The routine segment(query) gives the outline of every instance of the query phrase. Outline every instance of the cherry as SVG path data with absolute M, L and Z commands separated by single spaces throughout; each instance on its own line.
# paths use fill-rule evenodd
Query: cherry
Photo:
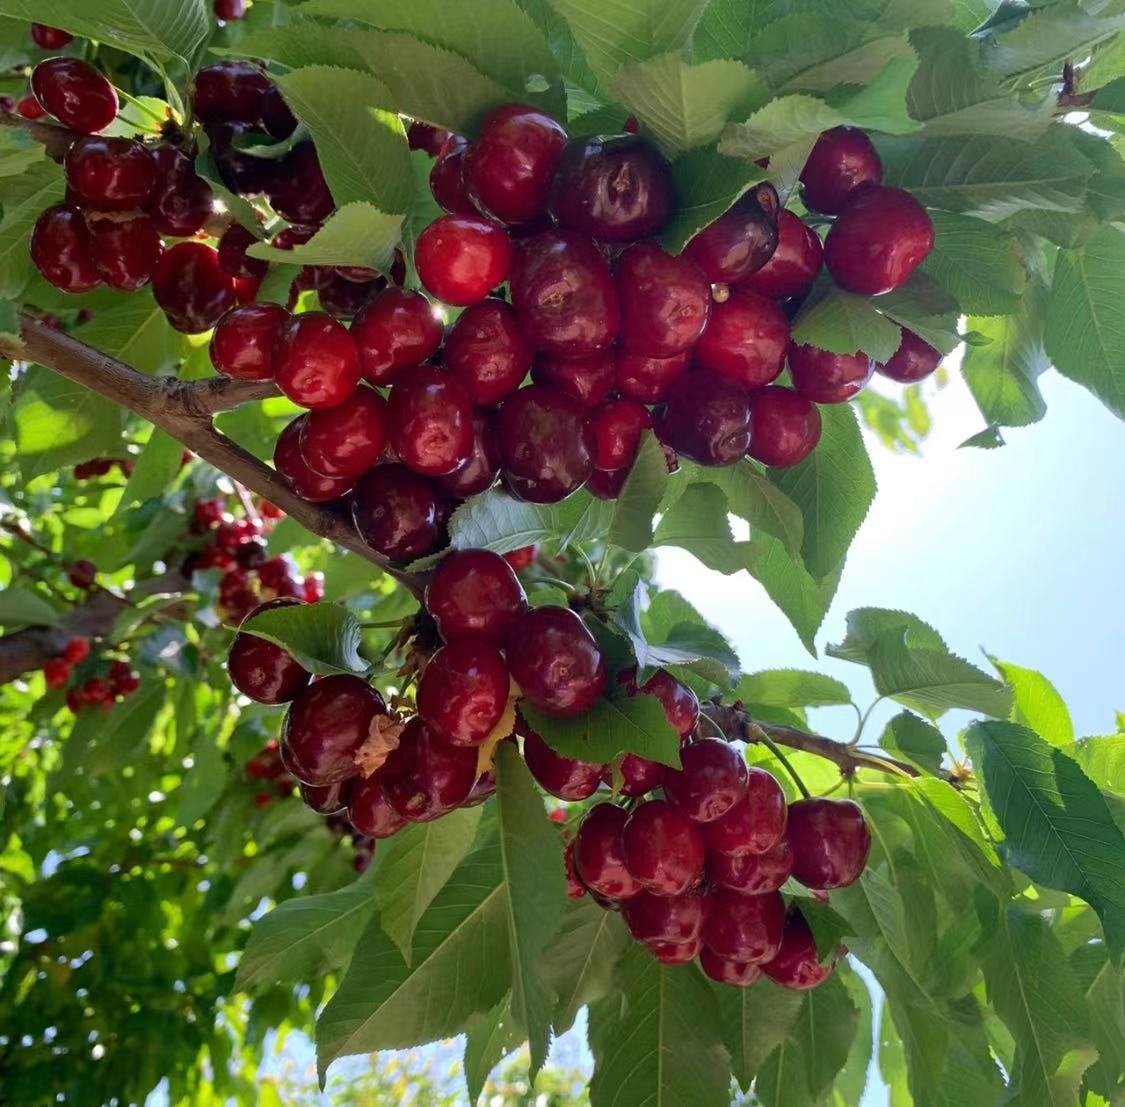
M 347 805 L 349 822 L 358 833 L 377 840 L 391 837 L 406 825 L 406 819 L 392 807 L 386 795 L 382 773 L 378 771 L 371 776 L 357 780 L 351 785 Z
M 699 718 L 699 702 L 694 692 L 679 681 L 664 669 L 658 669 L 639 689 L 636 683 L 636 667 L 620 671 L 617 677 L 618 684 L 625 685 L 630 696 L 644 694 L 656 697 L 660 702 L 667 720 L 683 740 L 692 734 Z
M 706 324 L 711 310 L 711 289 L 699 268 L 686 256 L 675 257 L 666 253 L 654 242 L 642 242 L 629 247 L 619 258 L 616 269 L 616 280 L 621 309 L 621 342 L 625 349 L 650 357 L 669 358 L 688 350 L 697 341 Z
M 353 520 L 362 539 L 378 553 L 395 561 L 409 561 L 433 551 L 438 539 L 437 503 L 433 488 L 425 478 L 401 464 L 382 464 L 372 469 L 356 484 L 352 505 Z
M 713 885 L 748 895 L 763 894 L 779 890 L 791 874 L 793 860 L 791 848 L 786 840 L 782 839 L 779 843 L 764 853 L 746 853 L 736 857 L 716 852 L 709 852 L 708 877 Z
M 787 836 L 793 852 L 793 876 L 808 888 L 823 890 L 848 886 L 858 879 L 866 863 L 871 843 L 870 831 L 861 808 L 854 801 L 813 798 L 798 801 L 789 807 Z
M 538 545 L 531 545 L 511 551 L 502 555 L 507 563 L 517 572 L 527 569 L 535 560 L 539 550 Z
M 101 210 L 128 210 L 142 206 L 153 193 L 156 183 L 156 164 L 151 154 L 142 144 L 130 139 L 90 135 L 77 139 L 66 153 L 64 164 L 67 185 L 83 203 Z
M 568 143 L 556 170 L 550 193 L 550 213 L 557 225 L 564 229 L 582 232 L 604 242 L 628 242 L 655 234 L 668 220 L 674 207 L 674 191 L 670 167 L 657 150 L 645 140 L 629 135 L 577 139 Z
M 865 187 L 881 183 L 883 172 L 881 160 L 867 135 L 859 129 L 841 126 L 822 133 L 811 151 L 800 176 L 803 202 L 810 210 L 832 214 L 840 212 L 847 202 Z
M 520 733 L 524 736 L 523 753 L 528 770 L 544 790 L 560 799 L 570 802 L 585 800 L 595 793 L 602 779 L 605 766 L 565 757 L 557 753 L 535 732 L 521 722 Z
M 775 778 L 765 770 L 752 766 L 748 768 L 747 789 L 745 796 L 721 817 L 705 826 L 704 835 L 708 849 L 712 852 L 738 857 L 749 853 L 762 854 L 774 848 L 784 837 L 787 820 L 787 808 L 785 794 Z
M 884 294 L 902 286 L 931 251 L 934 241 L 934 226 L 925 210 L 908 192 L 894 188 L 871 186 L 863 190 L 843 209 L 827 235 L 824 248 L 824 263 L 839 287 L 858 294 L 872 296 Z
M 414 120 L 407 129 L 407 140 L 409 149 L 422 151 L 435 158 L 439 155 L 446 142 L 452 137 L 450 132 L 419 120 Z
M 386 714 L 386 706 L 380 694 L 359 677 L 346 674 L 333 674 L 312 683 L 298 693 L 287 712 L 281 742 L 282 753 L 287 767 L 302 783 L 319 786 L 341 782 L 359 773 L 353 756 L 367 738 L 375 716 Z
M 568 899 L 575 900 L 583 898 L 588 892 L 577 873 L 574 860 L 575 844 L 573 840 L 565 841 L 564 850 L 564 865 L 567 881 L 567 893 Z
M 466 192 L 463 174 L 464 156 L 469 144 L 466 138 L 452 134 L 442 147 L 430 172 L 429 181 L 431 193 L 440 207 L 449 214 L 476 215 L 477 210 Z
M 750 407 L 746 391 L 736 383 L 714 372 L 696 370 L 679 378 L 668 391 L 665 405 L 657 420 L 656 427 L 659 437 L 679 453 L 705 466 L 720 466 L 733 464 L 744 456 L 750 443 Z
M 36 121 L 43 118 L 47 113 L 33 94 L 29 94 L 20 98 L 15 104 L 15 110 L 18 115 L 30 121 Z
M 294 147 L 280 162 L 273 163 L 276 167 L 266 190 L 270 204 L 279 215 L 291 223 L 315 227 L 324 222 L 335 209 L 335 203 L 323 174 L 314 145 L 310 142 L 303 142 Z
M 747 288 L 775 300 L 782 300 L 802 295 L 810 289 L 821 269 L 823 249 L 820 237 L 797 216 L 787 210 L 781 210 L 778 219 L 778 239 L 777 248 L 767 262 L 740 282 L 739 287 Z
M 441 476 L 454 473 L 472 454 L 472 407 L 468 392 L 449 371 L 429 365 L 420 365 L 397 378 L 391 389 L 388 407 L 388 418 L 391 445 L 401 460 L 416 471 L 428 476 Z
M 466 808 L 474 807 L 482 804 L 496 792 L 496 776 L 494 771 L 489 771 L 479 776 L 469 795 L 460 806 Z
M 290 250 L 299 245 L 307 243 L 317 232 L 318 227 L 290 226 L 278 232 L 270 241 L 270 245 L 279 250 Z
M 371 389 L 360 388 L 339 406 L 311 411 L 301 427 L 300 440 L 301 453 L 307 465 L 316 473 L 337 479 L 354 480 L 372 468 L 383 454 L 387 439 L 387 419 L 386 404 L 380 395 Z
M 101 283 L 102 278 L 94 253 L 94 240 L 80 211 L 73 206 L 60 204 L 45 209 L 37 219 L 30 240 L 30 255 L 37 269 L 50 284 L 64 292 L 77 293 L 89 291 Z
M 635 754 L 627 754 L 622 761 L 620 772 L 622 778 L 620 792 L 623 796 L 634 797 L 645 795 L 660 786 L 664 778 L 665 772 L 664 766 Z M 611 779 L 608 773 L 606 779 Z
M 488 298 L 466 308 L 452 328 L 446 340 L 443 363 L 459 380 L 476 406 L 495 405 L 516 390 L 530 368 L 533 355 L 524 338 L 514 311 L 506 302 Z
M 110 216 L 87 219 L 93 240 L 93 251 L 99 270 L 106 284 L 113 288 L 124 291 L 136 291 L 148 284 L 161 255 L 164 246 L 149 216 L 141 214 L 122 217 Z
M 617 337 L 620 325 L 618 293 L 608 266 L 592 239 L 572 231 L 543 231 L 520 243 L 513 262 L 510 283 L 511 297 L 527 337 L 538 350 L 564 357 L 576 357 L 591 354 L 610 346 Z
M 113 693 L 117 696 L 126 697 L 136 692 L 140 685 L 140 680 L 137 674 L 133 672 L 127 662 L 117 660 L 110 663 L 108 674 Z
M 62 49 L 73 40 L 73 36 L 64 30 L 39 23 L 32 23 L 30 29 L 31 37 L 34 44 L 42 50 L 55 50 Z
M 713 306 L 709 322 L 695 348 L 695 362 L 699 367 L 712 370 L 751 389 L 763 387 L 773 381 L 781 372 L 790 340 L 789 321 L 775 302 L 748 289 L 736 287 L 725 302 Z
M 648 800 L 639 805 L 629 817 L 622 834 L 625 860 L 629 871 L 646 890 L 660 896 L 678 896 L 692 889 L 702 880 L 705 855 L 704 842 L 699 830 L 681 809 L 665 800 Z
M 254 195 L 267 191 L 278 173 L 278 162 L 255 156 L 252 152 L 241 149 L 236 145 L 236 140 L 243 137 L 261 135 L 258 127 L 254 124 L 243 122 L 224 121 L 208 123 L 206 129 L 215 163 L 221 180 L 231 190 L 242 195 Z
M 593 637 L 578 615 L 566 608 L 550 606 L 529 610 L 515 619 L 506 631 L 505 646 L 511 673 L 526 700 L 545 714 L 560 716 L 578 715 L 590 709 L 603 693 L 606 682 L 605 660 Z
M 116 92 L 108 80 L 91 65 L 76 58 L 59 57 L 46 60 L 35 67 L 31 77 L 31 86 L 36 98 L 43 108 L 67 127 L 82 134 L 93 134 L 107 127 L 114 119 L 118 110 L 118 100 Z
M 219 268 L 216 250 L 200 242 L 180 242 L 164 252 L 154 272 L 152 281 L 154 298 L 164 311 L 169 323 L 174 329 L 191 334 L 210 330 L 234 303 L 234 288 L 232 279 Z
M 495 109 L 484 118 L 476 139 L 464 154 L 463 177 L 467 194 L 480 210 L 502 222 L 516 225 L 531 223 L 545 214 L 553 175 L 567 145 L 567 134 L 563 127 L 544 113 L 528 105 L 510 104 Z
M 713 894 L 711 909 L 704 926 L 703 937 L 705 945 L 722 958 L 743 963 L 761 964 L 773 958 L 780 948 L 785 924 L 785 904 L 780 894 L 776 892 L 759 895 L 744 895 L 725 889 L 717 889 Z
M 430 223 L 417 238 L 415 260 L 419 278 L 424 287 L 440 300 L 448 304 L 466 306 L 481 300 L 507 278 L 512 264 L 512 248 L 507 234 L 499 224 L 478 216 L 458 215 L 445 215 Z
M 575 862 L 577 871 L 583 882 L 592 893 L 611 901 L 626 900 L 641 893 L 642 888 L 625 864 L 623 832 L 628 816 L 623 809 L 611 803 L 601 803 L 591 808 L 581 821 L 575 840 Z
M 280 331 L 274 353 L 274 376 L 280 388 L 290 400 L 309 409 L 327 408 L 341 404 L 355 392 L 360 378 L 360 368 L 356 344 L 345 327 L 326 313 L 308 312 L 291 317 Z
M 674 382 L 685 372 L 690 362 L 691 352 L 685 351 L 670 358 L 652 358 L 630 351 L 620 350 L 617 355 L 616 386 L 619 393 L 624 397 L 648 404 L 656 404 L 665 400 Z
M 656 960 L 664 964 L 675 965 L 687 964 L 693 961 L 702 951 L 702 940 L 698 938 L 690 942 L 681 944 L 673 943 L 651 943 L 645 947 Z
M 473 748 L 456 746 L 444 740 L 418 716 L 413 716 L 407 723 L 397 748 L 393 750 L 380 771 L 384 792 L 391 807 L 408 821 L 417 822 L 431 821 L 448 813 L 467 799 L 476 783 L 477 750 Z
M 353 317 L 381 290 L 387 286 L 387 279 L 377 274 L 368 282 L 360 282 L 341 275 L 334 269 L 327 267 L 316 267 L 313 282 L 317 290 L 321 308 L 333 315 L 339 317 Z
M 353 779 L 342 782 L 320 787 L 299 783 L 298 790 L 300 797 L 304 804 L 317 814 L 325 816 L 337 815 L 347 810 L 349 797 L 353 788 Z
M 617 357 L 613 349 L 605 349 L 588 355 L 576 357 L 560 357 L 542 353 L 536 358 L 531 371 L 532 378 L 537 384 L 551 385 L 577 400 L 585 407 L 590 407 L 607 399 L 614 387 L 617 363 Z
M 594 496 L 603 500 L 614 500 L 621 494 L 630 472 L 630 466 L 614 470 L 594 470 L 584 487 Z M 526 483 L 519 483 L 508 477 L 505 482 L 508 489 L 520 498 L 530 499 Z
M 245 0 L 213 0 L 213 9 L 216 19 L 226 22 L 241 20 L 245 14 Z
M 291 701 L 309 683 L 310 675 L 284 648 L 251 633 L 241 632 L 235 636 L 228 655 L 227 664 L 232 682 L 238 690 L 251 699 L 261 703 L 274 705 Z M 251 616 L 278 606 L 286 606 L 292 601 L 276 600 L 258 606 L 251 612 Z
M 234 278 L 251 279 L 264 277 L 268 269 L 268 262 L 247 256 L 247 248 L 258 242 L 258 238 L 250 231 L 238 223 L 234 223 L 229 226 L 220 239 L 218 248 L 219 264 L 223 271 Z
M 297 120 L 286 103 L 278 86 L 271 81 L 263 96 L 261 106 L 261 119 L 268 133 L 277 140 L 288 138 L 297 127 Z
M 931 375 L 942 360 L 941 352 L 927 343 L 915 333 L 907 328 L 902 328 L 900 347 L 885 364 L 876 363 L 874 367 L 876 372 L 898 382 L 908 384 L 915 383 Z
M 501 465 L 493 417 L 488 413 L 474 412 L 472 422 L 473 433 L 472 450 L 467 460 L 454 472 L 436 479 L 437 487 L 444 493 L 455 498 L 466 499 L 484 492 L 494 484 L 499 474 Z
M 646 891 L 629 899 L 623 906 L 622 913 L 631 934 L 637 941 L 647 945 L 658 943 L 682 944 L 692 942 L 700 937 L 710 904 L 710 897 L 691 893 L 669 896 L 656 895 Z
M 43 665 L 46 687 L 50 689 L 59 688 L 66 684 L 69 679 L 72 667 L 71 663 L 65 657 L 54 657 L 47 660 Z
M 305 414 L 294 419 L 283 429 L 276 442 L 273 457 L 275 468 L 295 493 L 303 499 L 315 503 L 332 501 L 345 495 L 352 487 L 352 480 L 326 477 L 313 471 L 305 461 L 300 448 L 301 430 L 309 416 Z
M 643 432 L 653 424 L 646 406 L 634 400 L 620 399 L 602 405 L 591 412 L 588 424 L 595 440 L 595 465 L 599 470 L 612 471 L 631 465 L 636 455 Z
M 501 555 L 485 550 L 454 551 L 437 566 L 426 588 L 425 606 L 445 642 L 468 638 L 500 644 L 510 624 L 527 608 L 525 592 L 511 568 Z
M 351 325 L 351 334 L 357 346 L 363 375 L 371 384 L 386 385 L 402 369 L 421 363 L 438 350 L 442 339 L 442 326 L 430 302 L 418 292 L 392 287 L 380 292 L 357 313 Z
M 193 160 L 179 148 L 163 142 L 151 150 L 155 168 L 155 184 L 146 206 L 156 228 L 162 234 L 178 237 L 186 237 L 194 234 L 204 226 L 213 211 L 213 194 L 210 185 L 196 174 Z
M 273 378 L 273 355 L 279 334 L 291 315 L 280 305 L 263 302 L 234 307 L 223 316 L 216 325 L 211 341 L 209 351 L 212 364 L 219 373 L 235 379 L 252 380 L 269 380 Z
M 696 822 L 709 823 L 721 817 L 743 797 L 747 787 L 747 763 L 734 748 L 724 741 L 707 738 L 688 745 L 681 750 L 681 772 L 670 771 L 665 774 L 664 789 L 666 797 Z
M 478 746 L 487 738 L 500 721 L 508 702 L 510 681 L 506 662 L 498 649 L 488 643 L 465 640 L 445 645 L 430 657 L 417 686 L 417 712 L 435 732 L 452 744 L 462 746 Z
M 774 958 L 762 965 L 762 971 L 772 980 L 783 987 L 798 990 L 812 989 L 823 983 L 833 972 L 839 955 L 828 964 L 821 964 L 813 935 L 806 920 L 799 910 L 794 907 L 787 914 L 780 948 Z
M 700 965 L 706 975 L 716 982 L 741 987 L 749 987 L 759 979 L 762 970 L 758 965 L 733 961 L 721 957 L 704 945 L 699 954 Z
M 755 186 L 722 215 L 698 233 L 684 248 L 683 256 L 695 263 L 710 283 L 734 283 L 744 279 L 768 262 L 778 244 L 778 217 L 780 203 L 776 190 L 768 182 Z
M 810 400 L 788 388 L 772 385 L 752 393 L 750 397 L 750 438 L 749 456 L 769 466 L 784 467 L 795 465 L 809 455 L 818 443 L 821 433 L 821 419 L 818 409 Z
M 225 59 L 201 68 L 195 75 L 190 86 L 193 113 L 204 124 L 227 121 L 256 124 L 262 116 L 263 99 L 271 83 L 262 69 L 249 61 Z
M 89 640 L 83 637 L 75 637 L 68 640 L 64 648 L 63 657 L 72 664 L 77 664 L 83 661 L 89 656 L 91 648 Z
M 794 388 L 799 395 L 817 403 L 844 403 L 859 394 L 870 380 L 874 370 L 873 362 L 862 352 L 854 354 L 837 354 L 811 346 L 794 344 L 789 351 L 789 368 Z

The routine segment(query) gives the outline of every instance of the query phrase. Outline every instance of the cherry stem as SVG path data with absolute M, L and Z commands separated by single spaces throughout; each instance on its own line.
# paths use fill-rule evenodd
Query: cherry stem
M 748 728 L 755 736 L 757 741 L 765 745 L 780 762 L 794 782 L 804 799 L 811 799 L 811 794 L 797 772 L 781 749 L 765 732 L 758 724 L 751 723 Z

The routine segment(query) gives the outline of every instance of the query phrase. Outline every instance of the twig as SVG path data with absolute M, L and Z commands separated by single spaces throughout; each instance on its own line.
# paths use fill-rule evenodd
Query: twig
M 755 736 L 756 740 L 765 745 L 783 766 L 801 794 L 806 799 L 810 799 L 810 793 L 800 776 L 783 752 L 778 744 L 773 741 L 760 725 L 748 719 L 747 726 L 747 731 Z

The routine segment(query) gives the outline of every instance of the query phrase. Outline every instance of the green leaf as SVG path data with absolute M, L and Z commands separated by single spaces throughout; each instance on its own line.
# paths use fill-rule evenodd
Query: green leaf
M 946 742 L 940 731 L 931 724 L 911 713 L 904 711 L 893 717 L 887 724 L 878 744 L 892 754 L 903 757 L 935 775 L 940 771 L 943 754 L 946 750 Z
M 511 1015 L 509 995 L 491 1010 L 485 1018 L 472 1026 L 466 1036 L 463 1064 L 470 1105 L 477 1103 L 491 1072 L 502 1059 L 519 1045 L 523 1039 L 522 1031 Z
M 724 1040 L 731 1057 L 733 1076 L 744 1092 L 749 1090 L 752 1081 L 767 1057 L 786 1040 L 803 1004 L 803 992 L 782 988 L 764 975 L 750 988 L 720 986 L 714 989 L 719 1004 Z
M 6 178 L 0 187 L 0 201 L 3 205 L 3 214 L 0 220 L 0 298 L 15 300 L 23 290 L 33 270 L 28 245 L 34 224 L 45 209 L 62 200 L 65 189 L 65 183 L 58 167 L 53 162 L 43 161 L 31 166 L 18 176 Z
M 329 675 L 335 673 L 363 673 L 368 667 L 358 652 L 361 639 L 361 628 L 355 616 L 339 605 L 330 603 L 285 606 L 266 610 L 254 616 L 240 627 L 240 631 L 252 633 L 287 649 L 298 662 L 309 671 L 318 675 Z
M 879 310 L 895 322 L 913 331 L 924 340 L 944 354 L 951 353 L 960 343 L 958 305 L 940 285 L 924 274 L 915 272 L 905 285 L 878 298 Z
M 887 362 L 901 344 L 901 328 L 880 313 L 871 298 L 859 296 L 840 289 L 825 276 L 815 286 L 793 322 L 792 341 L 841 354 L 855 354 L 861 351 L 878 362 Z
M 750 564 L 750 572 L 763 586 L 770 597 L 790 622 L 808 651 L 816 656 L 814 639 L 835 594 L 842 565 L 821 580 L 814 580 L 802 562 L 794 559 L 777 540 L 767 537 L 756 539 L 755 543 L 762 551 Z
M 308 242 L 283 250 L 261 243 L 250 246 L 247 252 L 250 256 L 275 263 L 310 265 L 351 265 L 386 270 L 392 262 L 395 248 L 401 240 L 403 216 L 399 214 L 387 214 L 368 203 L 354 202 L 338 209 Z M 280 277 L 284 292 L 288 296 L 288 286 Z
M 934 279 L 955 298 L 963 311 L 978 316 L 1005 315 L 1019 311 L 1026 284 L 1025 272 L 1019 260 L 1014 239 L 1002 229 L 984 220 L 949 212 L 935 211 L 929 212 L 935 228 L 934 248 L 923 264 L 922 271 Z M 979 329 L 970 319 L 970 329 Z
M 589 1086 L 591 1107 L 608 1107 L 619 1104 L 690 1104 L 694 1107 L 725 1107 L 729 1104 L 730 1058 L 723 1041 L 718 1007 L 713 992 L 694 965 L 672 967 L 659 964 L 640 945 L 633 945 L 622 961 L 620 976 L 625 1006 L 623 1016 L 611 1030 Z
M 135 467 L 127 482 L 118 505 L 118 511 L 163 495 L 171 485 L 180 470 L 183 451 L 183 445 L 161 430 L 154 428 L 151 436 L 135 463 Z
M 743 54 L 751 40 L 751 34 L 765 26 L 774 15 L 772 0 L 711 0 L 696 29 L 692 42 L 693 55 L 697 61 L 715 58 L 737 57 Z
M 55 626 L 59 620 L 59 613 L 41 597 L 26 589 L 18 587 L 8 587 L 0 591 L 0 624 L 9 629 L 21 626 Z
M 1115 960 L 1120 960 L 1125 947 L 1125 838 L 1114 822 L 1102 796 L 1077 763 L 1024 726 L 1006 722 L 992 721 L 971 725 L 968 736 L 978 743 L 983 758 L 979 767 L 995 817 L 1006 837 L 1005 850 L 1010 863 L 1043 885 L 1079 896 L 1092 906 L 1102 920 L 1107 943 Z
M 138 292 L 115 294 L 113 305 L 98 309 L 94 319 L 83 325 L 81 334 L 83 342 L 145 373 L 156 374 L 172 368 L 183 358 L 186 350 L 186 338 L 168 326 L 167 318 L 147 288 Z
M 451 546 L 456 549 L 484 548 L 502 553 L 528 546 L 556 541 L 562 549 L 569 545 L 599 539 L 605 536 L 614 512 L 614 503 L 593 498 L 589 493 L 580 490 L 559 504 L 541 505 L 517 500 L 501 489 L 493 489 L 472 498 L 455 511 L 450 521 Z
M 622 490 L 614 504 L 612 523 L 606 536 L 606 541 L 623 549 L 642 553 L 653 541 L 653 518 L 663 498 L 668 479 L 667 463 L 662 447 L 652 432 L 645 432 L 632 467 Z
M 83 762 L 87 772 L 96 775 L 118 772 L 126 766 L 135 763 L 165 703 L 167 690 L 162 678 L 145 678 L 137 692 L 115 705 L 102 722 Z
M 1064 750 L 1075 742 L 1075 732 L 1066 704 L 1052 684 L 1039 672 L 992 658 L 993 664 L 1013 693 L 1012 721 L 1025 725 L 1053 746 Z
M 852 697 L 846 686 L 841 682 L 823 674 L 791 669 L 781 669 L 756 672 L 742 677 L 735 690 L 734 697 L 745 702 L 760 705 L 787 707 L 804 706 L 808 707 L 847 704 L 852 703 Z
M 200 733 L 192 748 L 192 765 L 177 792 L 178 802 L 175 818 L 177 825 L 189 827 L 214 807 L 221 797 L 227 778 L 227 762 L 214 734 L 205 731 Z M 189 684 L 183 686 L 190 693 L 194 692 L 193 686 Z
M 746 568 L 754 553 L 751 543 L 734 541 L 726 513 L 726 497 L 720 489 L 710 484 L 694 484 L 688 486 L 681 497 L 664 514 L 655 530 L 653 544 L 657 546 L 673 546 L 685 549 L 707 567 L 729 575 Z
M 747 460 L 723 468 L 705 468 L 681 462 L 686 478 L 694 482 L 711 483 L 722 489 L 726 496 L 728 511 L 752 524 L 752 536 L 757 540 L 761 531 L 779 540 L 790 554 L 799 554 L 804 534 L 804 522 L 801 509 L 752 462 Z

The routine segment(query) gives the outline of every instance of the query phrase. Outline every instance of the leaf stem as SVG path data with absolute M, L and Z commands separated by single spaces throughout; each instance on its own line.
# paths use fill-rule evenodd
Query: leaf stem
M 781 749 L 758 724 L 751 721 L 746 728 L 748 733 L 753 736 L 755 740 L 766 746 L 770 751 L 782 764 L 804 798 L 811 798 L 811 794 L 797 772 Z

